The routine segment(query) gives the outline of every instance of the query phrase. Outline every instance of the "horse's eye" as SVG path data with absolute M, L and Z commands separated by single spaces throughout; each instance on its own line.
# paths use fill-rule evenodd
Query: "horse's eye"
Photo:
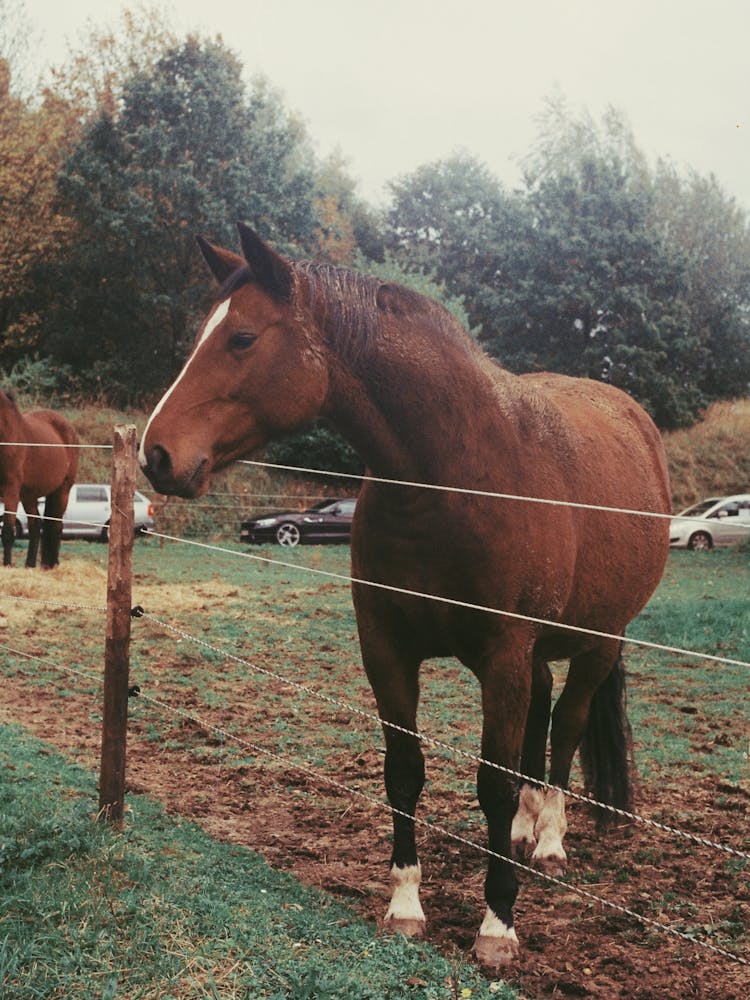
M 240 351 L 245 350 L 251 346 L 257 338 L 252 334 L 244 332 L 239 332 L 231 335 L 228 342 L 229 349 Z

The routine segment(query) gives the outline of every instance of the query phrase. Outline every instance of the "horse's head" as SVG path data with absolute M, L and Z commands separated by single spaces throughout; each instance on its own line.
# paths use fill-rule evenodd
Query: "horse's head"
M 316 340 L 313 324 L 305 323 L 295 303 L 295 276 L 292 266 L 257 237 L 247 226 L 239 225 L 243 257 L 199 239 L 201 250 L 220 287 L 217 301 L 201 327 L 192 352 L 182 370 L 154 410 L 143 435 L 139 457 L 143 470 L 159 492 L 193 498 L 206 491 L 211 473 L 253 452 L 273 437 L 306 424 L 320 411 L 329 385 L 324 346 Z

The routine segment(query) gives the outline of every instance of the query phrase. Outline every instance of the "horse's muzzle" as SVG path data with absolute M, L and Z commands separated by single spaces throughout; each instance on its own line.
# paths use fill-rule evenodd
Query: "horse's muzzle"
M 157 492 L 163 495 L 174 495 L 189 499 L 195 498 L 203 492 L 210 471 L 208 457 L 202 457 L 186 472 L 180 473 L 175 470 L 170 454 L 163 446 L 156 444 L 145 449 L 145 463 L 141 462 L 143 471 Z

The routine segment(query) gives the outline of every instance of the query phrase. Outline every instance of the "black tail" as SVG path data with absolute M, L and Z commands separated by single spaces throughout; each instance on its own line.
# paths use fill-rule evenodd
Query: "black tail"
M 633 771 L 632 732 L 627 716 L 626 703 L 625 667 L 621 650 L 608 676 L 596 691 L 592 700 L 587 727 L 580 745 L 580 757 L 588 794 L 600 802 L 628 811 L 632 810 L 632 775 Z M 613 817 L 604 810 L 597 810 L 597 818 L 600 824 L 605 824 Z

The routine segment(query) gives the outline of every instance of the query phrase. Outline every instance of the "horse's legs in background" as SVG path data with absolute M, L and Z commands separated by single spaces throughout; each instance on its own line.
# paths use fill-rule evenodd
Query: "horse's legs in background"
M 531 638 L 520 630 L 509 631 L 502 644 L 494 648 L 478 672 L 481 684 L 483 713 L 482 758 L 510 769 L 518 770 L 531 696 Z M 490 855 L 485 884 L 486 913 L 474 945 L 474 951 L 481 962 L 492 967 L 504 966 L 518 954 L 518 940 L 513 924 L 512 908 L 517 894 L 516 868 L 507 860 Z M 478 769 L 478 800 L 487 820 L 489 850 L 506 859 L 511 857 L 511 826 L 518 800 L 516 778 L 483 762 Z
M 46 497 L 45 508 L 45 518 L 42 524 L 41 539 L 41 564 L 43 569 L 51 569 L 58 565 L 62 530 L 62 518 L 67 506 L 69 487 L 62 487 Z
M 40 539 L 42 531 L 42 521 L 39 515 L 39 510 L 36 497 L 30 496 L 23 496 L 23 505 L 27 513 L 28 531 L 28 545 L 25 563 L 27 568 L 34 568 L 36 565 Z
M 413 816 L 424 784 L 424 760 L 419 739 L 415 736 L 417 707 L 419 693 L 418 678 L 420 659 L 408 653 L 395 639 L 391 639 L 383 629 L 360 629 L 360 640 L 364 665 L 377 702 L 380 718 L 410 732 L 406 733 L 387 725 L 383 726 L 386 748 L 384 772 L 386 792 L 393 811 L 393 848 L 391 862 L 392 896 L 385 918 L 385 929 L 421 937 L 425 928 L 425 919 L 419 898 L 421 871 L 417 854 Z
M 520 770 L 526 776 L 544 781 L 546 770 L 546 751 L 551 709 L 552 674 L 546 661 L 535 656 L 533 663 L 531 698 L 524 739 Z M 511 828 L 511 840 L 515 856 L 529 858 L 537 845 L 535 827 L 544 804 L 544 789 L 526 782 L 521 785 L 518 808 Z
M 12 552 L 16 531 L 16 513 L 19 502 L 19 492 L 9 490 L 5 490 L 3 494 L 4 509 L 2 530 L 1 534 L 3 547 L 3 564 L 6 566 L 12 566 Z
M 550 783 L 561 789 L 567 788 L 573 757 L 590 723 L 599 712 L 592 712 L 592 701 L 618 659 L 620 640 L 604 640 L 594 649 L 571 659 L 570 666 L 563 690 L 555 706 L 552 718 Z M 565 796 L 561 790 L 551 789 L 545 792 L 544 803 L 535 827 L 536 847 L 532 856 L 534 866 L 552 875 L 560 874 L 564 869 L 567 859 L 562 841 L 567 828 L 565 816 Z M 602 752 L 605 757 L 608 752 L 605 748 Z

